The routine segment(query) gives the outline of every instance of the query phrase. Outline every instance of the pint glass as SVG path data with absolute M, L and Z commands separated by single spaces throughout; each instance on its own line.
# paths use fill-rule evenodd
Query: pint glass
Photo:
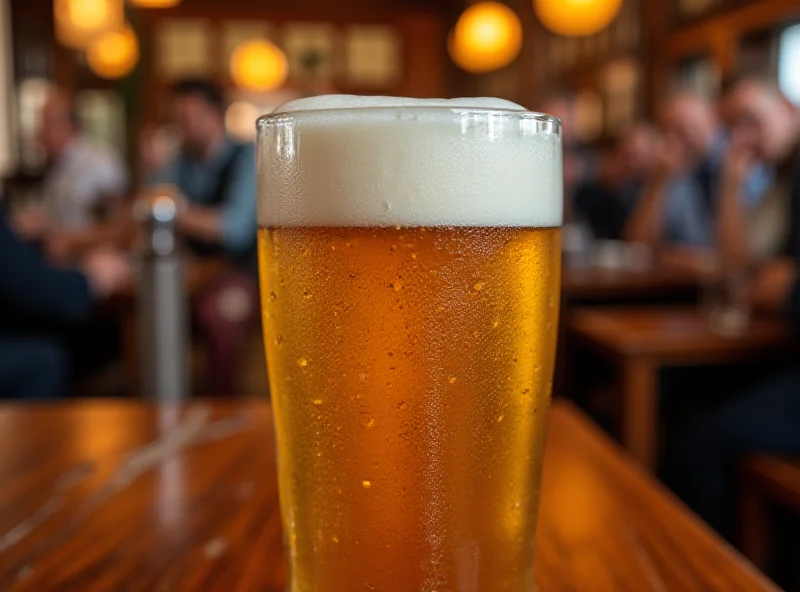
M 258 121 L 259 249 L 264 336 L 277 438 L 280 498 L 291 592 L 530 592 L 533 588 L 533 551 L 547 408 L 550 398 L 559 305 L 562 190 L 561 130 L 559 120 L 495 100 L 420 101 L 382 98 L 326 97 L 297 101 Z

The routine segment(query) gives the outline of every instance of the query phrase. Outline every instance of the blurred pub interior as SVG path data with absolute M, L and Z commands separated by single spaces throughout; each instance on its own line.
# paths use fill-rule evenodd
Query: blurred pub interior
M 800 590 L 796 558 L 800 552 L 800 463 L 800 387 L 796 349 L 780 302 L 768 314 L 739 295 L 756 293 L 759 274 L 772 260 L 729 267 L 715 234 L 719 196 L 711 195 L 707 239 L 647 238 L 631 229 L 673 145 L 664 115 L 681 96 L 689 129 L 708 124 L 722 142 L 715 173 L 691 175 L 702 187 L 705 177 L 724 174 L 743 117 L 728 114 L 750 80 L 767 100 L 781 100 L 785 126 L 797 132 L 790 147 L 800 144 L 800 0 L 515 0 L 493 3 L 458 0 L 72 0 L 0 0 L 0 189 L 5 219 L 0 308 L 37 297 L 11 294 L 20 286 L 47 291 L 50 279 L 36 279 L 10 258 L 25 238 L 16 214 L 39 208 L 60 164 L 42 143 L 42 130 L 61 115 L 76 119 L 73 134 L 117 157 L 122 169 L 116 218 L 133 218 L 130 205 L 147 193 L 155 170 L 167 167 L 187 139 L 176 116 L 176 96 L 199 97 L 205 107 L 220 108 L 226 142 L 251 149 L 255 118 L 292 98 L 334 93 L 426 97 L 497 96 L 564 118 L 566 155 L 563 305 L 554 395 L 572 398 L 641 462 L 672 487 L 690 505 L 787 590 Z M 59 375 L 28 398 L 141 397 L 162 365 L 184 369 L 182 352 L 148 362 L 148 346 L 166 338 L 157 320 L 163 294 L 145 286 L 141 237 L 108 242 L 59 235 L 60 218 L 51 216 L 24 265 L 48 270 L 77 269 L 102 286 L 89 313 L 57 335 L 59 363 L 36 367 Z M 185 321 L 170 338 L 185 351 L 185 396 L 269 396 L 252 276 L 230 278 L 231 263 L 223 232 L 221 257 L 182 257 Z M 32 321 L 0 319 L 0 395 L 10 400 L 25 399 L 19 376 L 4 382 L 3 374 L 21 368 L 19 343 L 36 341 L 54 314 L 25 310 Z M 800 197 L 800 160 L 755 151 L 747 162 L 765 175 L 753 203 L 768 199 L 777 185 Z M 710 498 L 679 473 L 688 443 L 709 453 L 694 470 L 706 475 L 719 468 L 729 484 L 722 497 Z M 793 476 L 793 505 L 770 497 L 765 462 L 778 459 Z M 203 305 L 195 309 L 195 299 L 208 294 L 209 324 L 231 324 L 214 344 L 202 337 Z M 745 492 L 782 519 L 768 520 L 739 504 Z M 755 434 L 737 432 L 742 411 L 758 423 Z M 716 522 L 702 511 L 710 499 L 727 514 Z M 218 356 L 228 362 L 221 378 L 208 375 Z M 98 224 L 112 217 L 97 201 L 91 212 Z M 788 276 L 796 271 L 796 261 L 785 255 L 779 261 Z M 94 249 L 113 250 L 120 261 L 92 257 Z M 779 444 L 761 436 L 782 430 L 790 432 Z M 749 406 L 737 411 L 734 404 L 750 396 Z

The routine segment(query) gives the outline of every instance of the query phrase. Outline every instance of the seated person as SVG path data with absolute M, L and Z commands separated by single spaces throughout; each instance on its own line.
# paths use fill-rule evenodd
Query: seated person
M 726 110 L 733 132 L 735 151 L 726 166 L 730 168 L 726 173 L 723 210 L 721 235 L 725 241 L 721 249 L 726 262 L 737 265 L 752 261 L 760 263 L 751 291 L 753 306 L 783 316 L 796 333 L 800 329 L 800 114 L 773 83 L 755 78 L 744 78 L 734 83 L 726 94 Z M 784 369 L 752 391 L 743 393 L 701 419 L 675 439 L 668 455 L 668 474 L 677 493 L 700 515 L 723 534 L 729 536 L 732 530 L 736 466 L 745 454 L 756 452 L 797 455 L 800 451 L 800 364 L 795 357 Z M 748 164 L 754 157 L 776 166 L 776 181 L 761 204 L 752 215 L 744 216 L 737 196 L 745 178 Z
M 596 239 L 621 240 L 628 219 L 635 207 L 642 190 L 643 184 L 653 165 L 657 135 L 654 129 L 645 124 L 638 124 L 623 134 L 615 144 L 602 152 L 598 177 L 578 187 L 575 197 L 575 207 L 578 217 L 587 223 Z
M 39 139 L 47 157 L 48 167 L 43 180 L 41 204 L 18 213 L 11 223 L 20 236 L 32 242 L 41 243 L 55 261 L 67 262 L 93 246 L 116 242 L 120 237 L 119 223 L 122 197 L 127 190 L 128 178 L 126 170 L 119 158 L 106 148 L 93 143 L 81 131 L 80 123 L 72 99 L 63 93 L 55 92 L 48 97 L 41 112 Z
M 82 322 L 87 318 L 94 299 L 107 297 L 130 280 L 130 269 L 124 258 L 117 254 L 106 250 L 97 250 L 85 259 L 82 271 L 56 268 L 48 265 L 35 249 L 18 238 L 9 228 L 0 212 L 0 287 L 0 386 L 0 397 L 14 397 L 26 399 L 37 399 L 57 397 L 65 394 L 69 365 L 67 352 L 59 340 L 58 330 L 60 326 Z
M 153 185 L 168 183 L 177 186 L 188 200 L 187 206 L 177 218 L 177 228 L 188 240 L 191 249 L 198 257 L 224 257 L 229 263 L 228 269 L 192 303 L 194 321 L 208 352 L 209 387 L 214 394 L 233 394 L 237 391 L 236 370 L 240 346 L 259 317 L 255 243 L 256 237 L 256 187 L 254 146 L 240 143 L 227 136 L 224 123 L 225 105 L 221 90 L 211 83 L 203 80 L 184 80 L 173 87 L 172 110 L 174 122 L 181 136 L 181 148 L 176 157 L 150 175 L 149 182 Z
M 704 99 L 683 91 L 666 102 L 662 114 L 662 128 L 664 138 L 659 148 L 655 166 L 647 181 L 641 198 L 626 227 L 625 238 L 630 241 L 645 243 L 655 250 L 666 243 L 684 253 L 690 266 L 694 254 L 703 251 L 712 251 L 716 243 L 715 226 L 718 194 L 720 190 L 720 177 L 727 144 L 711 105 Z M 740 198 L 748 208 L 757 203 L 769 182 L 768 176 L 763 169 L 754 167 L 747 171 L 746 182 L 742 185 Z M 701 261 L 708 260 L 704 254 Z

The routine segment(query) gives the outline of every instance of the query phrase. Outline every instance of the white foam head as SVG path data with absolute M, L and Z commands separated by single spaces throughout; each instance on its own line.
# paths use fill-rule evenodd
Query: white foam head
M 529 112 L 509 101 L 485 98 L 440 100 L 330 95 L 290 101 L 259 122 L 258 159 L 259 195 L 259 223 L 263 226 L 484 226 L 551 227 L 562 225 L 563 183 L 560 125 L 556 120 Z

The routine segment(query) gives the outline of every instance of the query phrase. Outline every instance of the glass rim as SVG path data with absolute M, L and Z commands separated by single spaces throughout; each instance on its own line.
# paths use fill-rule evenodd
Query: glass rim
M 534 111 L 502 108 L 445 106 L 440 105 L 430 106 L 422 106 L 416 105 L 407 107 L 401 106 L 383 106 L 351 107 L 330 109 L 308 110 L 300 110 L 266 114 L 256 118 L 256 128 L 259 130 L 276 122 L 288 119 L 320 114 L 325 115 L 339 113 L 368 112 L 366 113 L 395 112 L 400 111 L 404 113 L 449 112 L 453 115 L 461 116 L 466 115 L 498 115 L 512 119 L 531 120 L 556 125 L 560 130 L 563 124 L 560 118 L 544 113 Z

